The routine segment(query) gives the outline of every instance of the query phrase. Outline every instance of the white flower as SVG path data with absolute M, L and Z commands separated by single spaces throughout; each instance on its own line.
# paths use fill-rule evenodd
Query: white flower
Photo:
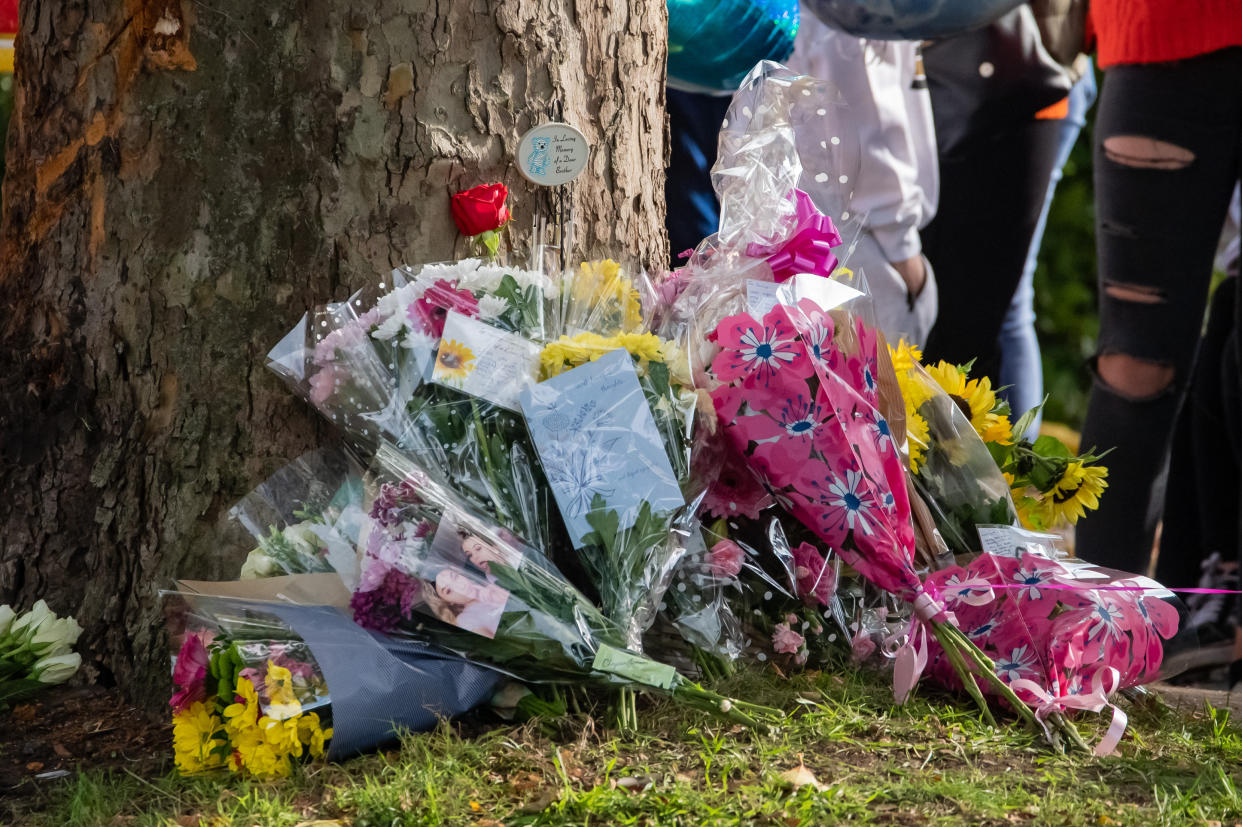
M 478 299 L 479 315 L 482 319 L 487 320 L 496 319 L 509 309 L 509 303 L 504 299 L 491 295 L 484 295 Z
M 317 531 L 315 522 L 305 521 L 286 528 L 283 533 L 285 539 L 301 553 L 306 556 L 317 556 L 322 544 Z
M 0 639 L 7 635 L 14 619 L 16 618 L 16 613 L 8 604 L 0 606 Z
M 44 600 L 40 599 L 30 610 L 16 619 L 11 625 L 10 632 L 13 637 L 27 639 L 32 636 L 34 631 L 50 618 L 54 620 L 55 616 L 51 611 Z
M 63 683 L 75 674 L 81 663 L 81 656 L 77 653 L 68 653 L 52 656 L 47 656 L 35 662 L 31 669 L 31 676 L 42 683 L 50 685 Z
M 80 636 L 82 630 L 73 617 L 57 618 L 53 614 L 51 620 L 44 623 L 40 628 L 36 630 L 30 641 L 31 651 L 38 656 L 52 656 L 67 653 Z
M 239 577 L 244 580 L 262 579 L 271 576 L 278 571 L 274 559 L 266 555 L 261 549 L 257 548 L 249 553 L 241 569 Z
M 374 329 L 371 334 L 372 338 L 383 341 L 389 340 L 409 331 L 410 327 L 408 320 L 404 312 L 395 312 Z

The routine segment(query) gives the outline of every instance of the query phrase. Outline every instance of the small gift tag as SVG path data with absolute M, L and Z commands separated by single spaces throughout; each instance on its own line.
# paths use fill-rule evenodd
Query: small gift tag
M 999 524 L 990 525 L 982 524 L 976 526 L 982 550 L 987 553 L 1002 556 L 1015 557 L 1022 553 L 1033 553 L 1052 559 L 1066 556 L 1060 549 L 1061 538 L 1057 535 L 1034 532 L 1014 526 Z
M 479 397 L 516 412 L 520 410 L 519 395 L 524 388 L 534 382 L 538 369 L 540 348 L 532 342 L 451 310 L 447 315 L 443 333 L 432 372 L 432 381 Z
M 568 183 L 577 177 L 585 167 L 591 148 L 582 132 L 566 123 L 550 122 L 535 127 L 524 134 L 519 141 L 516 157 L 520 173 L 533 183 L 545 186 L 554 186 Z
M 644 685 L 671 690 L 675 687 L 677 674 L 674 668 L 605 644 L 601 644 L 592 664 L 594 670 L 629 679 Z
M 781 286 L 777 283 L 751 279 L 746 282 L 746 291 L 747 313 L 759 321 L 779 303 L 778 294 Z

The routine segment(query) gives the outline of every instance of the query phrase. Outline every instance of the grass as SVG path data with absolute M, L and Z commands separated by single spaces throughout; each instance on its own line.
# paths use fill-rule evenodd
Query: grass
M 889 824 L 950 824 L 1180 825 L 1242 822 L 1242 733 L 1216 709 L 1186 717 L 1152 702 L 1129 707 L 1132 725 L 1117 757 L 1053 756 L 1032 736 L 1011 726 L 989 727 L 965 703 L 929 692 L 896 709 L 881 678 L 856 674 L 811 674 L 785 680 L 768 673 L 741 676 L 725 683 L 728 692 L 794 710 L 789 722 L 773 737 L 728 729 L 655 698 L 640 705 L 641 734 L 622 737 L 585 716 L 486 728 L 473 721 L 406 737 L 392 750 L 334 765 L 311 765 L 287 782 L 254 783 L 223 776 L 188 779 L 85 772 L 41 803 L 24 823 L 77 827 L 92 825 L 254 825 L 386 827 L 425 825 L 711 825 L 766 824 L 789 827 L 847 822 Z M 1099 735 L 1103 720 L 1090 715 L 1081 720 L 1085 735 Z M 797 785 L 781 775 L 805 766 Z

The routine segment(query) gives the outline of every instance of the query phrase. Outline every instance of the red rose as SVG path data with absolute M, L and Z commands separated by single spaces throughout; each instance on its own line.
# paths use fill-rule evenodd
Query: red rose
M 460 232 L 466 236 L 473 236 L 499 228 L 511 218 L 505 203 L 508 193 L 507 187 L 502 182 L 477 186 L 465 191 L 454 194 L 451 200 L 451 213 Z

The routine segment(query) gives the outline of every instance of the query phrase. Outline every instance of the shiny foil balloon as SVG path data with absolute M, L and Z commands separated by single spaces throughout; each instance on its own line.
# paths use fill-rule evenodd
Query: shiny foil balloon
M 945 38 L 987 25 L 1021 4 L 1024 0 L 804 0 L 808 9 L 827 25 L 856 36 L 879 39 L 917 40 Z
M 669 31 L 668 80 L 670 86 L 690 91 L 711 92 L 734 91 L 754 65 L 763 60 L 784 60 L 792 53 L 798 26 L 798 3 L 794 0 L 668 0 Z

